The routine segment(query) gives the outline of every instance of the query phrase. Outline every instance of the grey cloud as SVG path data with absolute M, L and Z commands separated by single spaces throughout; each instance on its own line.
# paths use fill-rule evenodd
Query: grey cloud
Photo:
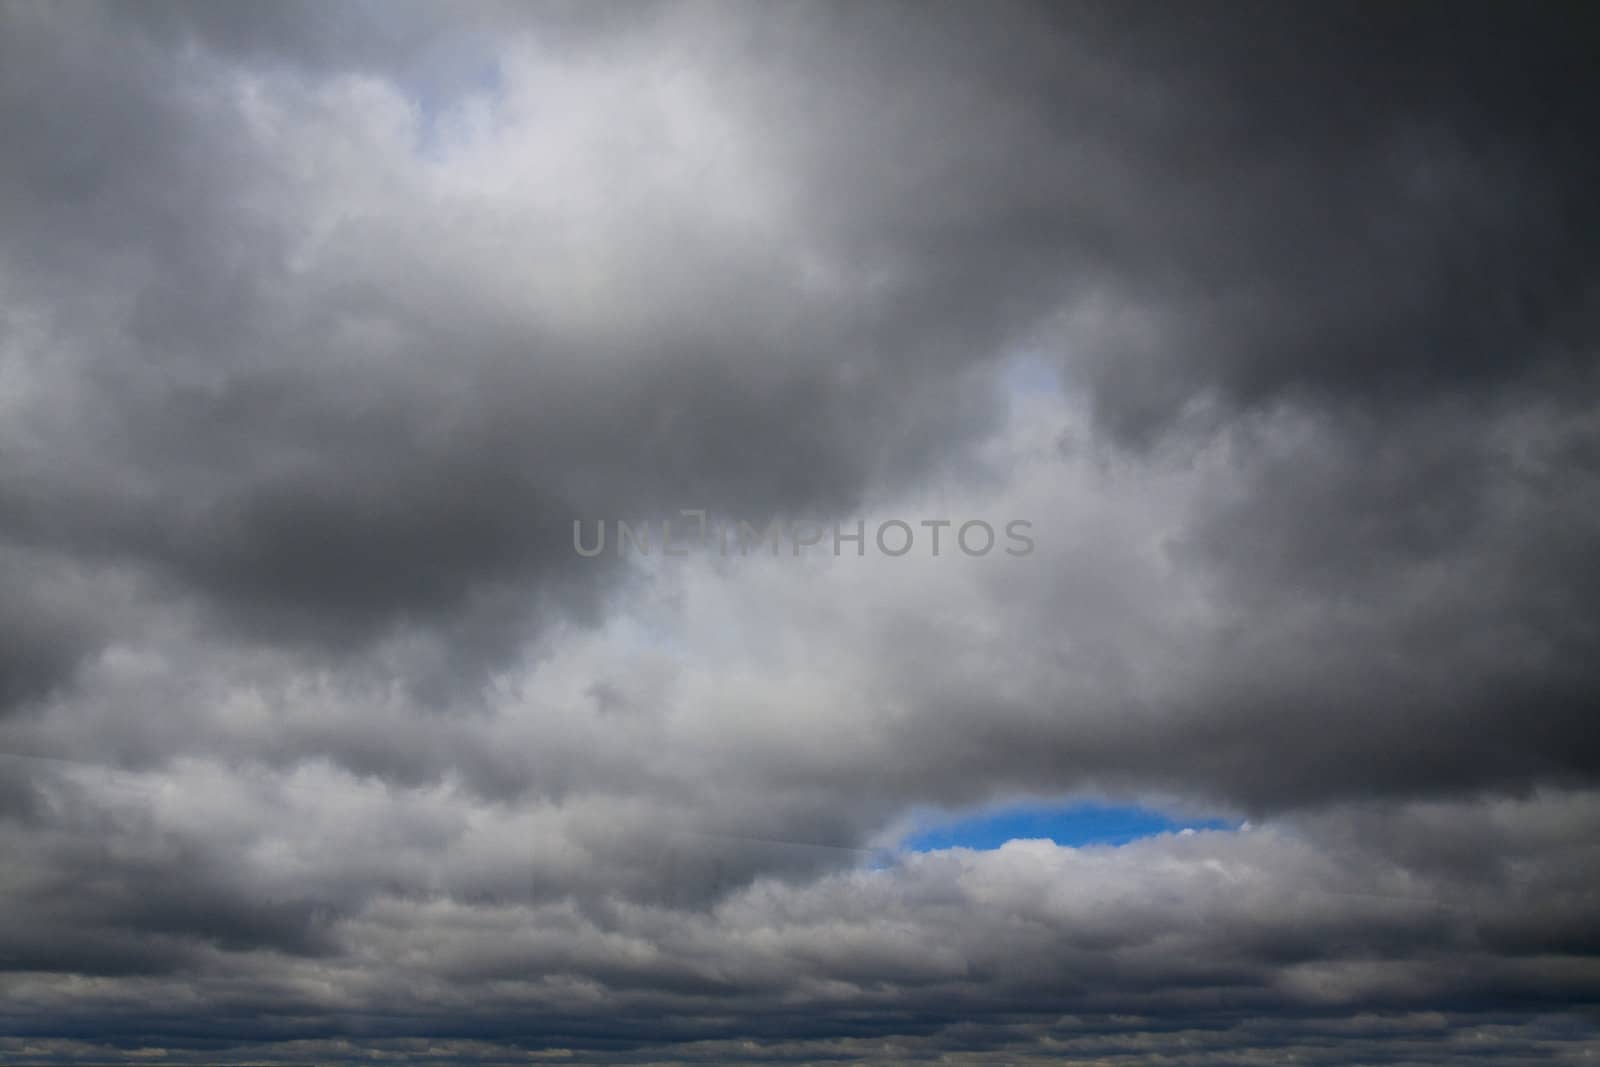
M 992 19 L 952 8 L 910 30 L 889 13 L 804 11 L 745 24 L 699 8 L 641 18 L 667 47 L 649 53 L 623 32 L 606 59 L 699 60 L 711 99 L 734 116 L 785 219 L 778 238 L 834 276 L 827 294 L 805 294 L 796 266 L 713 228 L 687 226 L 650 204 L 630 215 L 628 184 L 586 237 L 617 245 L 605 292 L 637 325 L 588 323 L 576 336 L 535 296 L 529 315 L 508 314 L 476 230 L 508 221 L 472 202 L 417 209 L 423 186 L 388 180 L 335 144 L 380 105 L 322 98 L 304 76 L 282 81 L 286 122 L 306 124 L 306 141 L 253 137 L 223 67 L 201 52 L 173 74 L 158 31 L 108 65 L 83 42 L 114 32 L 95 12 L 17 15 L 15 80 L 70 88 L 48 113 L 13 93 L 14 155 L 12 273 L 43 315 L 70 316 L 41 346 L 86 352 L 52 383 L 84 419 L 67 448 L 45 429 L 29 445 L 52 453 L 45 497 L 19 501 L 23 525 L 164 569 L 258 633 L 363 642 L 398 622 L 456 615 L 498 580 L 563 586 L 555 611 L 581 609 L 590 573 L 566 583 L 565 526 L 573 514 L 669 511 L 688 502 L 748 512 L 848 510 L 874 479 L 911 473 L 994 419 L 982 379 L 956 373 L 1015 343 L 1051 343 L 1053 320 L 1110 319 L 1065 357 L 1107 428 L 1143 439 L 1195 399 L 1244 404 L 1339 395 L 1403 397 L 1443 381 L 1500 383 L 1583 348 L 1528 322 L 1515 294 L 1530 287 L 1560 306 L 1541 316 L 1584 328 L 1579 176 L 1565 164 L 1582 71 L 1563 50 L 1535 68 L 1484 46 L 1561 30 L 1536 16 L 1464 18 L 1448 50 L 1421 34 L 1416 16 L 1333 16 L 1304 23 L 1262 11 L 1200 24 L 1016 8 Z M 221 50 L 306 56 L 311 78 L 367 69 L 394 78 L 409 52 L 364 32 L 359 8 L 232 15 L 179 5 L 150 16 Z M 335 180 L 365 189 L 366 207 L 308 248 Z M 1442 91 L 1467 69 L 1497 104 L 1470 109 Z M 721 226 L 713 190 L 674 189 L 689 217 Z M 550 268 L 581 246 L 546 230 Z M 644 105 L 616 116 L 629 124 L 671 119 Z M 431 17 L 410 9 L 392 20 L 403 37 Z M 340 40 L 394 54 L 374 67 Z M 1522 122 L 1526 109 L 1555 102 L 1542 127 Z M 418 162 L 376 141 L 391 168 Z M 141 472 L 144 494 L 106 482 Z M 1415 65 L 1372 52 L 1370 33 Z M 641 126 L 641 151 L 671 151 Z M 308 161 L 297 175 L 282 160 L 296 150 Z
M 711 910 L 687 911 L 594 894 L 585 908 L 559 898 L 527 900 L 482 880 L 486 829 L 385 813 L 351 792 L 322 799 L 350 836 L 337 863 L 298 887 L 309 897 L 363 888 L 341 908 L 318 907 L 324 946 L 309 957 L 288 927 L 272 936 L 273 953 L 252 952 L 252 938 L 293 902 L 273 903 L 285 872 L 260 865 L 293 831 L 240 808 L 179 831 L 145 802 L 123 800 L 171 850 L 193 847 L 200 831 L 220 847 L 236 817 L 248 818 L 230 838 L 259 855 L 226 878 L 194 877 L 187 907 L 154 911 L 138 888 L 156 855 L 110 857 L 97 897 L 73 894 L 81 940 L 104 922 L 98 962 L 72 955 L 6 980 L 15 996 L 48 1005 L 58 968 L 115 976 L 126 963 L 110 951 L 129 929 L 160 929 L 180 938 L 181 955 L 145 963 L 148 984 L 122 994 L 159 1003 L 229 961 L 237 998 L 323 1015 L 302 1038 L 346 1033 L 327 1013 L 366 1009 L 376 997 L 386 1014 L 359 1035 L 377 1040 L 419 1034 L 579 1048 L 618 1058 L 694 1055 L 692 1043 L 739 1036 L 779 1044 L 849 1038 L 924 1039 L 980 1051 L 1014 1040 L 1043 1054 L 1055 1038 L 1091 1041 L 1095 1018 L 1137 1019 L 1150 1035 L 1243 1026 L 1265 1014 L 1278 1019 L 1284 1044 L 1339 1028 L 1333 1018 L 1443 1012 L 1429 1028 L 1444 1036 L 1495 1023 L 1497 1004 L 1555 1016 L 1591 999 L 1597 976 L 1585 947 L 1592 932 L 1593 797 L 1553 794 L 1522 801 L 1389 809 L 1375 838 L 1370 813 L 1347 809 L 1249 831 L 1165 837 L 1118 849 L 1063 850 L 1043 842 L 1015 843 L 998 852 L 906 855 L 885 870 L 854 869 L 795 884 L 764 878 L 726 895 Z M 1511 842 L 1500 866 L 1438 863 L 1441 829 L 1457 842 Z M 305 1002 L 293 974 L 312 965 L 345 976 L 375 964 L 382 974 Z M 460 867 L 428 873 L 410 860 L 429 832 L 454 838 Z M 183 1049 L 189 1025 L 156 1011 L 141 1033 Z M 277 1032 L 270 1022 L 229 1030 L 229 1041 L 247 1044 Z M 36 853 L 34 863 L 73 865 L 64 846 Z M 36 908 L 35 938 L 49 935 L 55 909 Z M 542 1022 L 530 1033 L 510 1022 L 536 1005 Z M 31 864 L 29 882 L 49 886 Z
M 11 532 L 169 574 L 254 632 L 324 643 L 367 640 L 401 621 L 427 623 L 459 614 L 496 581 L 559 588 L 560 610 L 579 610 L 602 565 L 569 576 L 568 525 L 574 516 L 633 517 L 699 504 L 759 515 L 787 508 L 845 509 L 884 466 L 916 467 L 952 433 L 991 422 L 994 408 L 972 378 L 898 381 L 885 354 L 913 347 L 967 361 L 988 353 L 938 339 L 960 313 L 921 323 L 914 309 L 856 308 L 853 298 L 806 296 L 773 257 L 691 228 L 647 204 L 632 235 L 626 209 L 558 238 L 538 269 L 558 272 L 577 239 L 607 241 L 629 257 L 606 269 L 604 296 L 637 323 L 560 325 L 564 310 L 535 294 L 527 314 L 498 302 L 515 296 L 492 272 L 514 264 L 473 247 L 488 226 L 527 224 L 473 199 L 417 217 L 411 194 L 338 142 L 403 98 L 338 97 L 278 75 L 290 122 L 309 123 L 309 142 L 253 137 L 239 85 L 202 53 L 186 55 L 175 74 L 155 39 L 138 39 L 111 62 L 87 42 L 112 39 L 113 27 L 89 8 L 68 14 L 12 11 L 16 82 L 67 87 L 49 110 L 21 91 L 10 96 L 13 133 L 7 275 L 36 331 L 26 352 L 29 386 L 73 411 L 70 436 L 55 419 L 26 419 L 17 432 L 29 465 L 7 480 Z M 349 178 L 368 187 L 365 217 L 345 215 L 325 183 Z M 686 186 L 683 209 L 717 227 L 719 206 Z M 377 142 L 369 148 L 417 174 L 424 165 L 402 146 Z M 619 119 L 649 121 L 649 106 Z M 298 173 L 283 153 L 306 159 Z
M 1146 231 L 1134 220 L 1128 232 L 1159 260 L 1134 266 L 1132 317 L 1154 305 L 1155 332 L 1083 354 L 1078 361 L 1110 427 L 1135 436 L 1157 432 L 1188 401 L 1210 398 L 1252 407 L 1287 396 L 1317 403 L 1342 400 L 1384 408 L 1428 395 L 1498 387 L 1549 366 L 1587 366 L 1594 342 L 1595 259 L 1592 211 L 1593 156 L 1584 143 L 1593 119 L 1592 67 L 1581 58 L 1593 41 L 1594 23 L 1577 9 L 1556 4 L 1529 12 L 1351 5 L 1293 14 L 1261 6 L 1221 19 L 1193 7 L 1177 17 L 1115 19 L 1142 24 L 1126 38 L 1160 101 L 1167 167 L 1138 168 L 1133 192 L 1151 209 Z M 1140 278 L 1162 279 L 1153 291 Z
M 1594 853 L 1597 529 L 1592 19 L 1575 8 L 953 5 L 211 5 L 0 5 L 0 749 L 63 762 L 0 756 L 0 991 L 0 1054 L 81 1062 L 159 1046 L 181 1058 L 496 1060 L 525 1049 L 597 1060 L 1129 1060 L 1362 1062 L 1575 1061 L 1594 1048 Z M 1040 549 L 1026 560 L 579 560 L 571 520 L 658 519 L 686 506 L 728 518 L 974 515 L 1031 517 Z M 1076 852 L 1030 845 L 875 863 L 911 810 L 1065 794 L 1115 797 L 1265 818 L 1266 829 Z M 1014 372 L 1020 356 L 1060 372 L 1059 383 Z

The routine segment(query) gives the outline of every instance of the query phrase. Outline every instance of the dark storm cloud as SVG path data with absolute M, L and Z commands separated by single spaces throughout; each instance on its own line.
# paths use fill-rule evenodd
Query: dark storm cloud
M 1600 657 L 1591 557 L 1600 541 L 1600 423 L 1596 423 L 1593 20 L 1575 7 L 1084 5 L 45 5 L 0 6 L 0 749 L 86 763 L 0 758 L 0 1028 L 0 1055 L 85 1061 L 156 1047 L 227 1059 L 506 1059 L 522 1048 L 625 1060 L 1168 1058 L 1175 1062 L 1574 1060 L 1595 1048 L 1595 803 Z M 729 517 L 981 514 L 1035 519 L 1040 551 L 1025 560 L 702 560 L 643 568 L 575 557 L 571 521 L 659 518 L 689 506 Z M 1265 829 L 1078 852 L 1035 845 L 918 857 L 868 871 L 913 809 L 1090 792 L 1266 818 Z M 1019 355 L 1060 371 L 1060 386 L 1013 371 Z
M 1063 354 L 1071 380 L 1091 390 L 1102 425 L 1129 441 L 1150 442 L 1196 402 L 1246 409 L 1279 401 L 1399 404 L 1442 391 L 1493 389 L 1542 369 L 1587 367 L 1595 330 L 1594 87 L 1595 20 L 1576 4 L 1527 9 L 1359 4 L 1310 11 L 1201 4 L 1184 7 L 1008 6 L 1003 14 L 946 7 L 913 25 L 890 6 L 766 21 L 757 35 L 777 69 L 821 76 L 754 79 L 758 99 L 793 121 L 787 157 L 805 172 L 817 225 L 855 256 L 884 263 L 938 263 L 939 296 L 969 310 L 1003 301 L 1014 325 L 1050 306 L 1073 315 L 1107 313 L 1114 329 Z M 805 47 L 838 32 L 850 43 L 826 50 Z
M 67 675 L 81 653 L 85 642 L 73 632 L 52 631 L 26 603 L 17 598 L 10 601 L 15 617 L 9 612 L 0 623 L 0 671 L 0 708 L 9 710 L 47 693 Z
M 116 583 L 103 574 L 81 568 L 75 560 L 45 551 L 0 545 L 0 716 L 35 706 L 68 685 L 81 658 L 116 627 L 118 620 Z
M 476 254 L 449 212 L 475 226 L 508 222 L 478 202 L 427 201 L 423 185 L 387 182 L 326 140 L 356 137 L 363 105 L 319 95 L 305 80 L 371 72 L 402 85 L 426 72 L 438 13 L 408 6 L 376 27 L 360 5 L 239 11 L 169 4 L 150 9 L 10 10 L 7 275 L 24 310 L 43 319 L 52 395 L 71 407 L 72 437 L 46 426 L 25 437 L 33 493 L 8 488 L 19 527 L 168 572 L 233 619 L 274 637 L 362 642 L 400 621 L 428 623 L 470 610 L 484 590 L 510 580 L 558 590 L 551 611 L 579 611 L 598 568 L 568 576 L 571 516 L 653 514 L 696 503 L 745 513 L 847 511 L 875 476 L 909 473 L 989 419 L 978 383 L 955 372 L 1021 342 L 1050 345 L 1053 321 L 1103 311 L 1112 324 L 1064 357 L 1108 428 L 1145 440 L 1195 399 L 1254 406 L 1276 397 L 1394 397 L 1513 380 L 1586 344 L 1591 263 L 1580 147 L 1584 25 L 1558 9 L 1454 18 L 1442 40 L 1427 17 L 1365 9 L 1301 18 L 1258 7 L 1220 17 L 1010 8 L 999 15 L 950 8 L 911 24 L 892 9 L 809 9 L 751 20 L 696 7 L 604 28 L 552 7 L 545 23 L 486 6 L 465 9 L 457 37 L 492 58 L 495 29 L 512 41 L 578 38 L 607 58 L 651 60 L 675 78 L 688 62 L 738 122 L 784 215 L 778 256 L 722 229 L 718 188 L 672 187 L 630 209 L 631 185 L 575 234 L 617 249 L 599 290 L 633 322 L 563 329 L 554 305 L 528 290 L 525 314 L 502 304 L 489 273 L 517 265 Z M 629 167 L 672 149 L 648 103 L 612 117 L 639 126 L 596 164 Z M 312 132 L 273 136 L 252 128 L 229 59 L 290 101 L 277 119 Z M 474 89 L 465 74 L 422 92 L 422 122 Z M 584 248 L 545 235 L 550 270 Z M 337 182 L 363 191 L 359 213 L 337 208 Z M 373 143 L 382 167 L 418 167 L 418 161 Z M 807 291 L 797 253 L 829 280 Z M 690 163 L 716 168 L 726 157 L 691 147 Z
M 589 226 L 626 258 L 605 269 L 597 296 L 623 313 L 625 329 L 599 318 L 565 329 L 549 298 L 514 291 L 472 274 L 516 265 L 478 253 L 449 217 L 494 227 L 498 205 L 469 200 L 417 219 L 406 193 L 338 141 L 362 133 L 363 105 L 405 108 L 403 100 L 322 96 L 286 75 L 262 75 L 290 101 L 279 121 L 308 124 L 310 144 L 254 131 L 240 85 L 207 51 L 174 53 L 165 34 L 117 38 L 118 21 L 95 8 L 60 13 L 23 7 L 8 10 L 7 284 L 31 330 L 22 387 L 60 406 L 22 418 L 6 487 L 8 532 L 163 571 L 251 630 L 323 643 L 365 639 L 400 620 L 427 624 L 469 609 L 483 590 L 503 581 L 568 590 L 561 607 L 575 611 L 603 564 L 571 575 L 570 522 L 575 516 L 635 517 L 701 504 L 743 513 L 846 508 L 884 463 L 911 468 L 993 413 L 974 383 L 943 375 L 905 383 L 889 365 L 909 349 L 963 362 L 988 354 L 941 338 L 967 309 L 923 320 L 946 284 L 911 271 L 895 279 L 892 305 L 797 291 L 791 265 L 719 235 L 719 205 L 688 185 L 685 202 L 601 211 Z M 202 23 L 196 39 L 279 36 L 182 9 Z M 330 190 L 342 178 L 366 186 L 364 216 L 347 216 Z M 542 253 L 551 272 L 593 238 L 577 231 Z M 386 166 L 421 167 L 404 145 L 371 144 Z M 309 161 L 298 170 L 283 155 L 298 150 Z M 649 106 L 618 119 L 650 122 Z
M 1105 10 L 1106 20 L 1132 30 L 1113 45 L 1150 79 L 1153 154 L 1121 195 L 1150 208 L 1143 220 L 1119 215 L 1135 305 L 1156 306 L 1155 337 L 1084 353 L 1078 363 L 1112 429 L 1148 438 L 1196 399 L 1255 407 L 1282 398 L 1386 406 L 1443 392 L 1492 389 L 1554 365 L 1588 368 L 1595 338 L 1596 218 L 1593 198 L 1596 77 L 1590 55 L 1600 28 L 1580 4 L 1531 7 L 1348 4 L 1301 12 L 1255 3 L 1219 16 L 1217 8 Z

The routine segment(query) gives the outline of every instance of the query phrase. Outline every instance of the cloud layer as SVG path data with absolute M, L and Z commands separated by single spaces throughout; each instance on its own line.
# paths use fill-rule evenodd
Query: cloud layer
M 1591 557 L 1600 540 L 1593 24 L 1579 9 L 1049 5 L 384 5 L 0 5 L 0 914 L 0 1055 L 19 1062 L 172 1060 L 713 1061 L 1460 1062 L 1575 1062 L 1594 1051 L 1600 630 Z M 1077 850 L 1017 840 L 996 851 L 897 852 L 914 811 L 1072 796 L 1250 821 L 1249 827 Z M 830 551 L 579 556 L 572 522 L 659 522 L 692 507 L 726 522 L 911 523 L 919 545 L 903 558 Z M 930 553 L 922 519 L 1031 521 L 1030 555 Z

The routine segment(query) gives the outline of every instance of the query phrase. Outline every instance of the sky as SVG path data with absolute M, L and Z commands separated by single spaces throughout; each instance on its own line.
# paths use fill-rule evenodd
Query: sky
M 900 848 L 923 852 L 960 848 L 994 850 L 1013 840 L 1047 840 L 1061 846 L 1079 847 L 1095 845 L 1120 846 L 1145 838 L 1168 834 L 1188 835 L 1204 830 L 1233 829 L 1226 821 L 1214 819 L 1175 819 L 1160 811 L 1137 807 L 1079 803 L 1007 805 L 954 816 L 947 813 L 929 813 L 919 820 L 921 824 L 898 843 Z
M 1600 1052 L 1600 506 L 1600 98 L 1597 21 L 1584 4 L 756 2 L 0 2 L 0 1064 L 1077 1063 L 1097 1065 L 1591 1063 Z

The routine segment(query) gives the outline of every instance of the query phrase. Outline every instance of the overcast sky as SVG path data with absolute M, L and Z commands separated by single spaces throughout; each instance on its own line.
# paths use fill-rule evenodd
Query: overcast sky
M 1600 1049 L 1600 319 L 1600 22 L 1580 4 L 776 2 L 95 4 L 0 0 L 0 1062 L 504 1062 L 1284 1064 L 1593 1063 Z M 790 536 L 777 549 L 707 541 L 665 556 L 659 524 L 686 509 Z M 1112 840 L 1069 840 L 1085 803 L 1140 828 Z M 916 832 L 981 814 L 989 839 Z M 619 549 L 617 522 L 651 528 L 650 553 Z

